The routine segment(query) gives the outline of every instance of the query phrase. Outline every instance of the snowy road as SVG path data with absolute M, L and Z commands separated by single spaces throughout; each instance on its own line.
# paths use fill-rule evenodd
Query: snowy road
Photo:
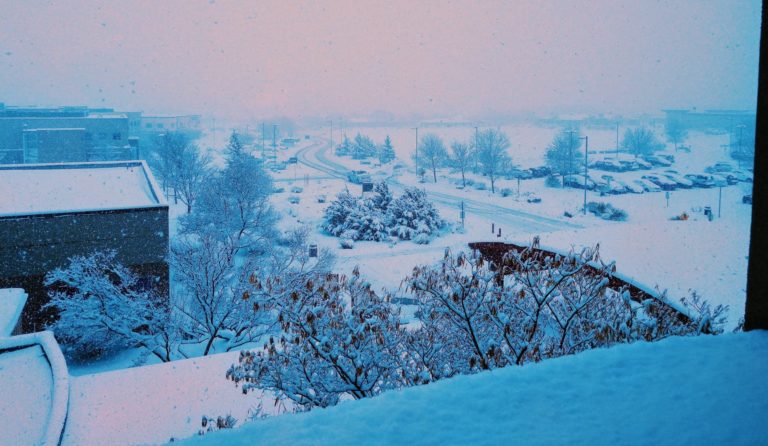
M 513 229 L 536 234 L 567 229 L 579 229 L 583 226 L 570 222 L 534 214 L 464 197 L 433 191 L 425 191 L 432 201 L 458 210 L 463 202 L 466 213 L 483 217 L 509 230 Z M 299 162 L 336 178 L 346 180 L 348 168 L 327 158 L 326 154 L 330 147 L 329 141 L 319 138 L 317 141 L 298 151 L 297 156 Z M 389 177 L 388 183 L 394 190 L 402 190 L 406 185 L 398 181 L 397 176 Z

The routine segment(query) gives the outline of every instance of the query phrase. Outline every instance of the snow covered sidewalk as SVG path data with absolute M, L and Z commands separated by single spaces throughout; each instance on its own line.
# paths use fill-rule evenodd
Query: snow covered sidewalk
M 303 445 L 442 444 L 524 444 L 528 445 L 573 444 L 591 445 L 664 444 L 764 444 L 768 436 L 768 360 L 768 332 L 668 339 L 657 343 L 639 343 L 592 351 L 517 368 L 513 367 L 385 394 L 374 399 L 345 403 L 333 408 L 297 415 L 287 415 L 251 423 L 240 429 L 209 434 L 183 443 L 193 445 L 299 444 Z

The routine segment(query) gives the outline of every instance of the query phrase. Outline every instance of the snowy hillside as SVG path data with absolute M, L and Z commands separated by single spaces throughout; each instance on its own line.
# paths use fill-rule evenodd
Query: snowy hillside
M 765 418 L 768 413 L 768 363 L 764 359 L 768 353 L 768 333 L 752 332 L 714 337 L 672 338 L 653 344 L 641 343 L 594 351 L 518 368 L 510 368 L 458 378 L 397 392 L 391 392 L 370 400 L 345 403 L 330 409 L 313 411 L 307 414 L 283 416 L 252 423 L 242 428 L 192 439 L 182 444 L 206 446 L 260 444 L 320 445 L 423 444 L 606 444 L 725 444 L 734 445 L 763 444 L 768 435 Z

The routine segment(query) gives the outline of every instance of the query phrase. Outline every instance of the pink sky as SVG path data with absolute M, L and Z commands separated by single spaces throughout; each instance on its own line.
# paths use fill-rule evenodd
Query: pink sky
M 634 113 L 671 107 L 754 108 L 756 94 L 760 15 L 760 1 L 466 1 L 194 2 L 190 1 L 62 2 L 0 0 L 0 100 L 9 104 L 85 104 L 159 112 L 195 112 L 229 117 L 355 115 L 384 109 L 397 115 L 411 114 L 470 117 L 493 112 L 540 111 Z

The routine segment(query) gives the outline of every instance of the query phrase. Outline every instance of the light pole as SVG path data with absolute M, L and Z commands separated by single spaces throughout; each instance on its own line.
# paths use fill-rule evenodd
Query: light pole
M 743 149 L 742 147 L 743 135 L 743 131 L 746 126 L 742 124 L 735 127 L 739 129 L 739 140 L 738 159 L 739 167 L 741 170 L 742 166 Z
M 583 205 L 584 207 L 583 212 L 586 216 L 587 192 L 588 166 L 588 136 L 584 136 L 585 144 L 585 152 L 584 175 L 584 196 Z
M 568 173 L 570 176 L 573 172 L 572 159 L 573 161 L 573 150 L 574 146 L 573 141 L 573 136 L 576 131 L 572 129 L 567 131 L 568 134 L 569 132 L 570 139 L 569 152 L 568 169 Z M 563 184 L 563 187 L 565 187 L 565 184 Z
M 419 175 L 419 168 L 418 147 L 419 140 L 418 135 L 418 126 L 413 128 L 415 131 L 415 160 L 416 176 L 418 179 Z

